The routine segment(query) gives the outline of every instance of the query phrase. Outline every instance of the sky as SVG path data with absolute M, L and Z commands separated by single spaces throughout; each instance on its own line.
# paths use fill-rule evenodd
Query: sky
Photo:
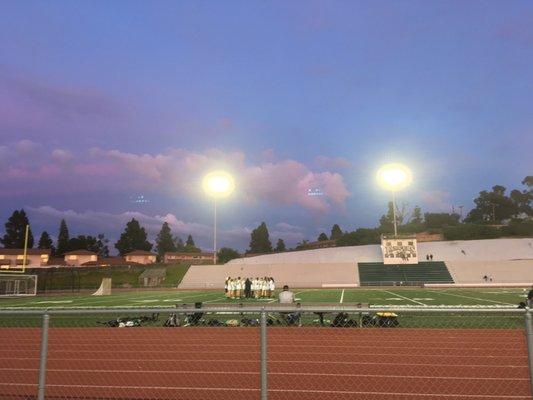
M 273 242 L 282 237 L 289 247 L 304 239 L 313 240 L 337 222 L 344 231 L 376 226 L 391 196 L 376 183 L 376 171 L 384 162 L 403 162 L 413 170 L 413 185 L 397 194 L 398 202 L 422 207 L 423 212 L 448 212 L 462 204 L 466 214 L 478 192 L 499 183 L 512 190 L 533 170 L 533 3 L 529 1 L 324 1 L 50 1 L 0 1 L 0 224 L 17 208 L 27 210 L 35 237 L 45 228 L 55 238 L 61 217 L 66 219 L 72 235 L 105 233 L 114 243 L 130 218 L 137 217 L 153 239 L 165 220 L 182 239 L 191 233 L 200 247 L 208 250 L 212 244 L 213 202 L 201 189 L 202 175 L 214 169 L 225 169 L 235 176 L 236 192 L 218 203 L 219 244 L 246 250 L 251 230 L 265 220 Z M 309 189 L 321 195 L 309 197 Z

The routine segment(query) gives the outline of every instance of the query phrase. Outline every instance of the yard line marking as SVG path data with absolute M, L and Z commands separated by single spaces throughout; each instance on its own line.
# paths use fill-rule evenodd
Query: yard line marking
M 345 289 L 343 289 L 342 292 L 340 300 L 341 305 L 343 302 L 344 297 Z
M 490 302 L 502 305 L 509 305 L 514 306 L 515 304 L 487 299 L 478 298 L 469 296 L 454 294 L 455 293 L 450 293 L 444 290 L 440 291 L 434 291 L 432 292 L 439 293 L 443 293 L 447 295 L 459 297 L 476 300 L 481 301 Z
M 382 288 L 382 291 L 390 294 L 394 296 L 396 296 L 407 300 L 418 304 L 423 306 L 427 306 L 427 304 L 420 302 L 404 296 L 398 294 L 390 291 L 384 290 Z

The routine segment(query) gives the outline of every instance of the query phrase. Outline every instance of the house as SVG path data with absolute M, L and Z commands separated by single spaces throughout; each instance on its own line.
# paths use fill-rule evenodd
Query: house
M 153 252 L 139 250 L 135 250 L 124 255 L 124 258 L 126 262 L 131 262 L 141 264 L 152 264 L 156 262 L 156 254 L 152 253 Z
M 158 286 L 162 284 L 166 277 L 166 269 L 162 268 L 148 268 L 142 272 L 139 276 L 139 284 L 145 287 L 151 287 Z
M 0 248 L 0 270 L 15 269 L 20 269 L 23 267 L 24 259 L 24 249 L 12 249 Z M 25 266 L 28 268 L 36 268 L 48 265 L 51 249 L 27 249 Z
M 124 266 L 136 264 L 137 263 L 129 262 L 127 264 L 123 257 L 117 256 L 113 257 L 98 257 L 96 261 L 90 261 L 83 264 L 83 266 L 109 267 L 114 266 Z
M 86 250 L 74 250 L 64 254 L 64 260 L 67 266 L 80 266 L 86 263 L 90 262 L 97 261 L 98 257 L 96 253 Z
M 177 264 L 183 262 L 190 262 L 188 261 L 197 262 L 202 262 L 204 263 L 208 261 L 211 262 L 213 261 L 213 252 L 197 252 L 195 253 L 191 252 L 166 252 L 164 255 L 164 264 Z

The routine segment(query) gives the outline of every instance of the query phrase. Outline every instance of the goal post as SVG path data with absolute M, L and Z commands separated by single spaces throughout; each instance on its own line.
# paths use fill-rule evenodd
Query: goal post
M 29 275 L 7 274 L 0 274 L 0 297 L 10 297 L 35 296 L 37 293 L 37 275 Z

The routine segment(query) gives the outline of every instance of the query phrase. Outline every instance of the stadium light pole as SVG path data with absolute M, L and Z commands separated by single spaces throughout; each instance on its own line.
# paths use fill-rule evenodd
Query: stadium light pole
M 408 186 L 412 180 L 412 175 L 410 170 L 407 166 L 397 163 L 390 164 L 383 165 L 378 171 L 377 176 L 378 183 L 387 190 L 392 192 L 393 219 L 394 231 L 395 238 L 397 235 L 396 200 L 395 193 L 400 190 Z
M 228 173 L 224 171 L 214 171 L 207 174 L 203 179 L 203 187 L 205 192 L 214 199 L 214 224 L 213 247 L 214 254 L 213 255 L 213 260 L 215 266 L 217 262 L 217 200 L 220 198 L 228 197 L 233 191 L 235 187 L 235 183 L 233 177 Z

